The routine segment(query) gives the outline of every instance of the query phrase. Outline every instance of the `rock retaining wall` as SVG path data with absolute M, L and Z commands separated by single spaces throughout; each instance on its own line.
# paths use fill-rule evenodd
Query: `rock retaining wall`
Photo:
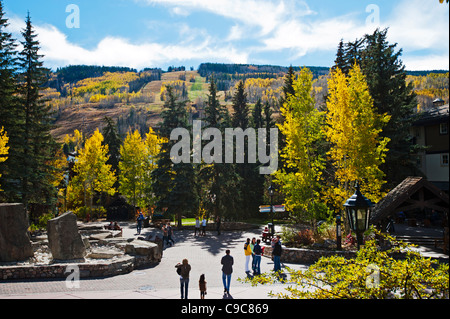
M 322 257 L 326 257 L 338 255 L 338 256 L 342 256 L 345 258 L 352 258 L 356 257 L 356 252 L 352 251 L 340 251 L 322 250 L 318 250 L 299 248 L 289 248 L 283 247 L 281 258 L 281 262 L 293 263 L 308 264 L 312 264 L 318 261 Z M 264 256 L 268 257 L 272 256 L 272 246 L 265 246 L 264 251 Z
M 138 268 L 151 265 L 155 263 L 154 259 L 147 256 L 130 256 L 126 255 L 115 260 L 96 263 L 97 264 L 77 263 L 64 263 L 45 265 L 4 266 L 0 266 L 0 280 L 23 279 L 62 278 L 66 278 L 71 273 L 70 269 L 76 265 L 79 269 L 81 278 L 98 277 L 105 277 L 118 275 L 128 273 Z

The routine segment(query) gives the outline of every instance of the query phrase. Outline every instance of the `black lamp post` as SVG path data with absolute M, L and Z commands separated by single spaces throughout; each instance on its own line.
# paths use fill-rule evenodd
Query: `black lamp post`
M 342 248 L 342 243 L 341 245 L 342 240 L 341 227 L 341 216 L 338 214 L 336 217 L 336 238 L 337 250 L 341 250 Z
M 268 189 L 268 191 L 270 198 L 270 209 L 272 218 L 271 233 L 273 236 L 275 232 L 274 219 L 273 202 L 273 198 L 275 189 L 272 184 L 271 184 Z
M 355 187 L 356 189 L 355 193 L 346 201 L 344 205 L 349 223 L 351 229 L 356 233 L 357 241 L 357 249 L 359 250 L 362 244 L 363 240 L 363 235 L 364 231 L 368 229 L 372 204 L 372 202 L 361 194 L 359 183 L 357 182 Z

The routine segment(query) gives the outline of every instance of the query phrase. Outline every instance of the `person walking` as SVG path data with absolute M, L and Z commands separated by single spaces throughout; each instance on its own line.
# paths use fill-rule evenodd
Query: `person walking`
M 250 238 L 247 238 L 247 240 L 245 244 L 244 245 L 245 263 L 245 271 L 248 275 L 250 272 L 249 266 L 250 258 L 252 255 L 252 251 L 250 242 Z
M 168 222 L 167 225 L 167 241 L 169 244 L 169 241 L 172 247 L 175 243 L 172 237 L 173 233 L 173 229 L 171 225 L 170 226 L 170 222 Z
M 143 222 L 145 218 L 144 217 L 142 213 L 143 212 L 140 212 L 137 218 L 137 233 L 140 234 L 141 232 Z
M 281 238 L 280 235 L 277 235 L 275 239 L 274 239 L 272 255 L 273 255 L 274 265 L 274 272 L 281 271 L 281 265 L 280 260 L 282 252 Z
M 180 285 L 181 299 L 188 299 L 188 294 L 189 278 L 189 274 L 191 270 L 191 266 L 188 264 L 188 260 L 183 258 L 182 263 L 182 264 L 178 263 L 175 267 L 177 268 L 177 274 L 180 275 Z
M 231 276 L 233 271 L 232 267 L 234 263 L 234 259 L 233 258 L 230 254 L 230 250 L 228 248 L 226 251 L 226 255 L 222 257 L 221 261 L 222 267 L 222 278 L 224 289 L 224 293 L 226 293 L 229 295 L 230 288 Z
M 261 274 L 261 270 L 260 267 L 261 261 L 262 249 L 260 245 L 261 240 L 259 239 L 258 239 L 254 247 L 253 252 L 254 252 L 255 266 L 254 275 L 259 275 Z
M 207 294 L 206 290 L 207 290 L 206 286 L 207 282 L 205 280 L 205 276 L 203 273 L 200 277 L 199 282 L 200 297 L 201 299 L 205 299 L 205 295 Z

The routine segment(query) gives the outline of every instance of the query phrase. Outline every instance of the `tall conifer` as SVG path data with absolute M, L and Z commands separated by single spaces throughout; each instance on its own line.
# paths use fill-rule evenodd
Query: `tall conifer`
M 53 127 L 51 116 L 51 106 L 45 103 L 40 92 L 47 81 L 49 70 L 43 66 L 42 57 L 39 53 L 39 43 L 34 29 L 32 25 L 30 16 L 28 13 L 25 29 L 21 32 L 24 40 L 21 43 L 23 48 L 19 55 L 18 62 L 19 72 L 19 93 L 22 110 L 24 115 L 22 143 L 23 143 L 22 156 L 18 159 L 22 166 L 21 174 L 20 178 L 21 182 L 21 191 L 22 201 L 27 208 L 30 202 L 41 204 L 49 204 L 49 201 L 53 201 L 56 195 L 54 187 L 48 183 L 49 176 L 55 168 L 50 166 L 50 162 L 57 148 L 56 144 L 50 132 Z

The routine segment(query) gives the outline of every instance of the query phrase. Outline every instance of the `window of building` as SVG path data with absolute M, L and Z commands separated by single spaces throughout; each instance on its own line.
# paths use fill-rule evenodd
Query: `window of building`
M 441 135 L 448 134 L 448 123 L 441 123 L 440 126 L 440 133 Z
M 448 153 L 446 154 L 441 154 L 441 166 L 448 166 L 449 164 L 449 155 Z

